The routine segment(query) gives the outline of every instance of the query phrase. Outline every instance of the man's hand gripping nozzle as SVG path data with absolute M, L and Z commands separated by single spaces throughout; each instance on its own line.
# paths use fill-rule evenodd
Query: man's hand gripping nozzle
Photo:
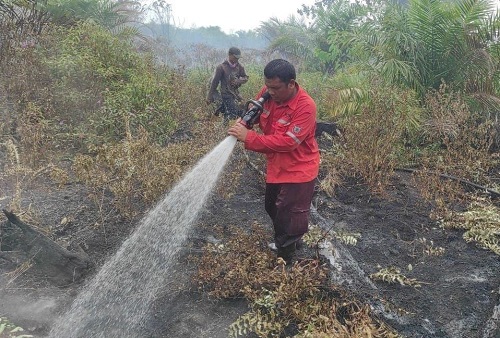
M 246 106 L 246 113 L 243 114 L 239 123 L 243 125 L 248 129 L 252 129 L 254 125 L 263 111 L 263 106 L 264 102 L 270 98 L 270 95 L 267 91 L 263 93 L 262 97 L 257 100 L 251 100 L 247 101 Z

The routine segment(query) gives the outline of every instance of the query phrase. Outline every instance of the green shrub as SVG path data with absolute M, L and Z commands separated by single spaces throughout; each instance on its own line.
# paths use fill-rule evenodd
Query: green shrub
M 168 71 L 154 63 L 154 57 L 137 52 L 130 36 L 116 36 L 99 26 L 88 23 L 82 23 L 67 31 L 60 45 L 60 52 L 51 55 L 47 62 L 52 72 L 58 91 L 58 96 L 76 100 L 78 105 L 78 98 L 93 98 L 94 104 L 88 105 L 89 111 L 72 112 L 88 121 L 86 133 L 97 138 L 93 141 L 100 142 L 123 139 L 129 132 L 136 133 L 139 127 L 145 129 L 153 141 L 162 143 L 175 127 L 175 122 L 171 113 L 172 97 Z
M 305 72 L 297 74 L 297 81 L 310 95 L 315 101 L 317 105 L 317 119 L 322 121 L 333 120 L 333 117 L 331 113 L 332 109 L 332 104 L 335 104 L 335 87 L 333 82 L 333 78 L 318 72 L 313 73 L 309 72 Z
M 172 101 L 170 97 L 170 90 L 169 85 L 165 83 L 165 79 L 158 78 L 153 72 L 146 70 L 141 74 L 133 74 L 127 82 L 123 82 L 120 87 L 116 86 L 114 90 L 105 91 L 104 98 L 104 105 L 98 112 L 91 117 L 91 124 L 95 129 L 96 134 L 102 136 L 108 140 L 113 139 L 118 140 L 126 136 L 127 132 L 135 134 L 139 128 L 142 128 L 150 134 L 153 141 L 162 144 L 175 128 L 176 123 L 171 113 Z

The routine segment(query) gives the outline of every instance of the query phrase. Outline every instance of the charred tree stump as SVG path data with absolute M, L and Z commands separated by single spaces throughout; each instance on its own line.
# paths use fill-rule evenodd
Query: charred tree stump
M 19 219 L 14 213 L 4 210 L 3 211 L 8 220 L 0 225 L 0 258 L 4 259 L 18 265 L 29 260 L 32 272 L 38 276 L 47 279 L 52 283 L 58 286 L 64 286 L 79 281 L 92 265 L 90 258 L 85 252 L 72 252 L 65 249 L 45 235 Z
M 342 134 L 339 129 L 338 125 L 335 123 L 317 121 L 316 124 L 316 128 L 315 137 L 319 137 L 323 133 L 329 134 L 331 136 L 341 136 Z

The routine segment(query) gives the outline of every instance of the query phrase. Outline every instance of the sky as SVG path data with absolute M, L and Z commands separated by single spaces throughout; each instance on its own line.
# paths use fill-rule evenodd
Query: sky
M 313 5 L 316 0 L 166 0 L 166 3 L 171 4 L 172 15 L 176 26 L 184 28 L 218 26 L 226 33 L 231 33 L 240 30 L 246 31 L 259 27 L 262 21 L 266 21 L 272 17 L 275 17 L 281 20 L 286 20 L 289 16 L 293 14 L 297 15 L 296 10 L 302 7 L 302 4 L 309 6 Z M 146 0 L 152 2 L 155 0 Z
M 285 20 L 292 14 L 297 15 L 296 11 L 304 5 L 311 6 L 318 0 L 165 0 L 171 7 L 174 23 L 177 27 L 186 28 L 200 27 L 219 26 L 224 32 L 229 34 L 241 30 L 247 31 L 259 27 L 261 23 L 275 17 L 281 20 Z M 143 3 L 151 3 L 155 0 L 142 0 Z M 496 0 L 499 6 L 500 0 Z

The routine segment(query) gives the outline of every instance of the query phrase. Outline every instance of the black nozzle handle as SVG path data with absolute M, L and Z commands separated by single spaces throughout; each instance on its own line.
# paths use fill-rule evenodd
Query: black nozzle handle
M 263 110 L 263 104 L 270 98 L 270 94 L 266 91 L 258 100 L 251 100 L 247 101 L 246 106 L 247 111 L 242 117 L 240 123 L 244 125 L 249 129 L 251 129 Z M 254 105 L 250 109 L 250 104 Z
M 246 109 L 249 110 L 249 105 L 252 104 L 258 108 L 258 110 L 262 110 L 262 106 L 264 102 L 268 100 L 270 97 L 269 91 L 268 93 L 267 91 L 263 93 L 263 95 L 257 100 L 251 100 L 247 101 L 246 105 Z

